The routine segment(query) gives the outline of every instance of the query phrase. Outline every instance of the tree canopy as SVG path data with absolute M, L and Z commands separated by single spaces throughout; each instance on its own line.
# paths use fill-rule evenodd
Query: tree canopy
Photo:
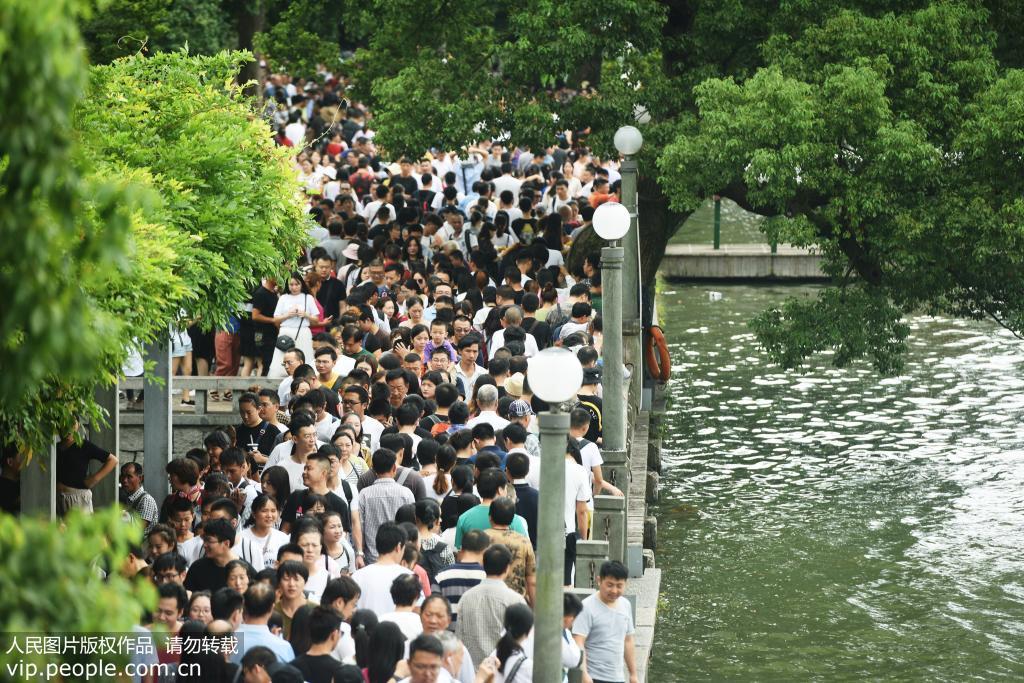
M 484 137 L 508 135 L 513 144 L 545 148 L 560 130 L 585 131 L 595 153 L 608 155 L 613 131 L 644 113 L 640 198 L 643 273 L 654 272 L 668 240 L 685 217 L 710 195 L 721 194 L 773 219 L 763 225 L 776 239 L 820 248 L 834 282 L 814 301 L 791 301 L 758 317 L 753 327 L 773 359 L 790 368 L 817 351 L 833 350 L 837 365 L 865 356 L 882 372 L 898 372 L 908 330 L 901 318 L 913 311 L 993 318 L 1018 333 L 1024 333 L 1018 272 L 1022 257 L 1019 182 L 1021 111 L 1020 37 L 1008 33 L 1015 10 L 1000 3 L 848 1 L 784 3 L 778 7 L 750 1 L 726 3 L 637 0 L 567 5 L 546 0 L 511 3 L 396 3 L 379 1 L 345 3 L 341 10 L 344 30 L 363 45 L 343 68 L 354 78 L 354 95 L 372 107 L 379 142 L 391 153 L 417 153 L 431 146 L 453 149 Z M 579 94 L 568 98 L 559 86 L 568 86 Z M 284 35 L 299 28 L 276 27 Z
M 77 414 L 99 421 L 104 418 L 92 397 L 95 387 L 116 383 L 129 350 L 167 337 L 169 325 L 199 317 L 207 327 L 221 324 L 244 304 L 260 276 L 279 273 L 299 252 L 306 239 L 307 222 L 296 182 L 282 151 L 275 147 L 265 125 L 234 81 L 240 65 L 252 57 L 241 52 L 200 58 L 182 52 L 126 58 L 88 72 L 74 20 L 84 6 L 63 0 L 43 5 L 17 0 L 0 8 L 0 91 L 11 114 L 0 117 L 0 235 L 7 249 L 0 265 L 0 285 L 11 294 L 0 320 L 0 422 L 0 430 L 30 452 L 46 448 L 52 436 L 66 434 Z

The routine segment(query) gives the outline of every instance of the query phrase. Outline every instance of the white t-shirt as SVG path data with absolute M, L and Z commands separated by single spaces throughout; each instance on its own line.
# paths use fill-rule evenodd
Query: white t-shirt
M 322 420 L 318 421 L 315 425 L 318 440 L 329 443 L 333 437 L 341 421 L 329 413 L 325 411 Z
M 330 578 L 329 572 L 318 566 L 319 571 L 309 576 L 305 586 L 304 591 L 309 599 L 319 604 L 323 593 Z
M 289 294 L 282 294 L 279 299 L 273 317 L 278 317 L 289 313 L 295 309 L 303 310 L 308 315 L 319 316 L 319 311 L 316 306 L 316 300 L 312 295 L 304 294 L 295 295 Z M 294 334 L 301 326 L 307 330 L 310 322 L 302 317 L 294 316 L 283 321 L 280 326 L 280 332 L 287 334 L 289 330 Z
M 261 538 L 256 536 L 252 527 L 248 527 L 240 533 L 241 537 L 246 539 L 262 552 L 264 563 L 263 567 L 254 567 L 258 571 L 265 568 L 273 568 L 276 566 L 277 554 L 281 546 L 289 542 L 289 536 L 286 534 L 276 529 L 271 529 L 269 534 L 265 537 Z
M 390 593 L 391 586 L 395 578 L 412 572 L 408 569 L 398 564 L 383 565 L 375 562 L 362 568 L 352 574 L 353 580 L 359 585 L 361 592 L 357 605 L 358 609 L 369 609 L 379 614 L 394 612 L 395 606 Z
M 478 424 L 485 423 L 489 424 L 493 427 L 495 431 L 501 430 L 508 426 L 509 421 L 502 418 L 493 411 L 484 411 L 479 415 L 472 419 L 467 423 L 466 428 L 471 429 Z
M 393 221 L 396 220 L 396 212 L 392 204 L 386 204 L 380 200 L 374 200 L 364 207 L 363 215 L 367 222 L 371 222 L 376 218 L 377 214 L 382 206 L 386 206 L 389 213 L 389 221 Z
M 385 428 L 377 419 L 365 415 L 362 424 L 362 429 L 365 437 L 369 437 L 369 443 L 367 444 L 372 452 L 375 452 L 379 447 L 380 438 Z
M 423 632 L 422 623 L 419 614 L 412 612 L 401 612 L 393 611 L 379 615 L 379 622 L 389 621 L 397 624 L 402 632 L 406 637 L 406 642 L 413 640 Z
M 577 532 L 576 517 L 576 502 L 588 502 L 591 496 L 588 472 L 581 466 L 570 460 L 566 460 L 565 483 L 565 520 L 566 534 Z
M 489 359 L 493 359 L 499 349 L 504 346 L 504 335 L 505 329 L 499 329 L 494 333 L 489 344 Z M 524 341 L 524 356 L 529 358 L 539 353 L 539 348 L 535 338 L 532 334 L 527 332 Z
M 603 463 L 603 459 L 601 455 L 600 448 L 592 442 L 588 442 L 581 450 L 581 457 L 584 468 L 588 474 L 592 496 L 598 492 L 593 491 L 593 485 L 594 479 L 592 467 L 600 467 Z M 588 503 L 588 509 L 592 511 L 594 508 L 593 496 Z
M 423 477 L 423 480 L 427 496 L 441 503 L 451 490 L 451 475 L 446 473 L 445 476 L 448 482 L 448 488 L 444 494 L 437 494 L 434 490 L 434 485 L 437 475 L 438 474 L 433 474 Z
M 545 267 L 550 267 L 555 266 L 560 267 L 564 266 L 564 259 L 562 253 L 559 251 L 548 249 L 548 259 Z

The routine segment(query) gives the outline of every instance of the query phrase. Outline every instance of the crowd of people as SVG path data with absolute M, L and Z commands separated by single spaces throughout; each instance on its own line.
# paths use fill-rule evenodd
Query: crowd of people
M 576 540 L 590 537 L 594 495 L 623 495 L 602 474 L 601 272 L 598 252 L 586 255 L 576 273 L 566 268 L 567 250 L 601 203 L 618 199 L 617 160 L 601 160 L 587 151 L 585 131 L 568 132 L 547 149 L 530 150 L 487 140 L 457 153 L 429 150 L 418 158 L 385 159 L 376 151 L 369 112 L 347 99 L 344 81 L 324 73 L 320 84 L 275 74 L 266 82 L 267 115 L 279 144 L 293 148 L 296 173 L 312 214 L 311 245 L 285 282 L 265 278 L 228 328 L 205 333 L 198 324 L 172 332 L 176 371 L 280 378 L 279 385 L 237 396 L 239 423 L 215 431 L 166 468 L 171 493 L 160 507 L 148 493 L 137 462 L 120 466 L 122 505 L 145 526 L 145 541 L 129 565 L 155 583 L 160 596 L 152 623 L 189 639 L 236 633 L 240 646 L 232 658 L 219 657 L 208 680 L 343 682 L 531 681 L 541 460 L 536 414 L 549 406 L 531 392 L 528 359 L 550 345 L 572 350 L 584 368 L 583 385 L 568 407 L 572 429 L 565 445 L 565 586 L 572 585 Z M 595 682 L 636 681 L 631 610 L 622 595 L 629 573 L 614 560 L 601 566 L 599 591 L 584 600 L 565 592 L 563 664 Z M 89 443 L 61 442 L 57 472 L 63 508 L 88 507 L 86 492 L 118 462 Z M 101 476 L 85 477 L 89 459 L 105 462 Z M 186 661 L 190 655 L 161 652 L 163 659 Z

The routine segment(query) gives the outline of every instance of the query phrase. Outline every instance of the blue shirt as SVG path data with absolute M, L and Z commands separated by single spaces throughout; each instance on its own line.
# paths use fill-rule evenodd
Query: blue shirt
M 287 640 L 273 634 L 266 625 L 253 625 L 242 623 L 235 632 L 238 639 L 238 648 L 231 658 L 232 662 L 239 663 L 247 651 L 255 647 L 262 646 L 272 650 L 280 662 L 285 663 L 291 662 L 295 657 L 294 651 L 291 644 Z

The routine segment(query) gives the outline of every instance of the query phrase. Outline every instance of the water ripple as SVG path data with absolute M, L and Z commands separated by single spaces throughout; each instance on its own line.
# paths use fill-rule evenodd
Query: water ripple
M 863 364 L 840 370 L 822 363 L 787 373 L 765 362 L 744 322 L 796 288 L 723 287 L 724 300 L 710 302 L 700 287 L 679 286 L 658 302 L 674 362 L 660 519 L 658 562 L 666 571 L 653 674 L 669 680 L 966 680 L 1008 680 L 1024 678 L 1024 350 L 1011 335 L 982 322 L 920 317 L 912 320 L 911 352 L 904 376 L 880 378 Z

